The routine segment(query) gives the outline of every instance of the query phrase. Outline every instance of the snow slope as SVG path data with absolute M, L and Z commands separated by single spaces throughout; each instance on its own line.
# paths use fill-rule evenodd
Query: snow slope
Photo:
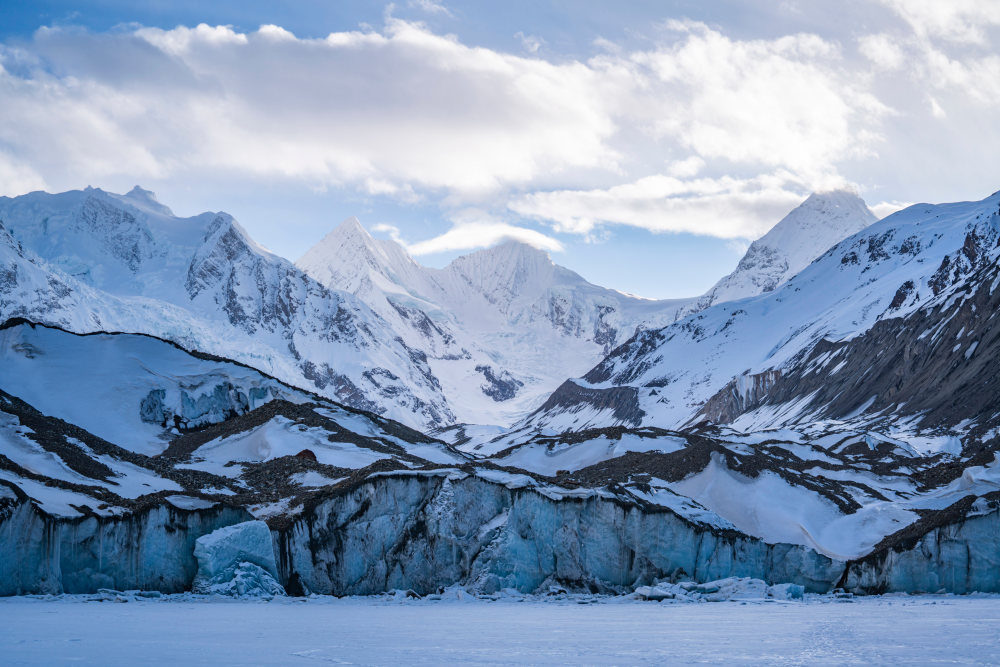
M 828 591 L 849 572 L 859 590 L 929 590 L 1000 590 L 995 564 L 1000 508 L 1000 461 L 991 445 L 941 453 L 936 447 L 838 423 L 744 433 L 736 429 L 706 426 L 678 431 L 612 428 L 550 436 L 536 434 L 501 450 L 471 449 L 481 460 L 378 416 L 310 397 L 231 361 L 188 354 L 167 342 L 133 334 L 79 335 L 21 322 L 2 330 L 3 360 L 0 390 L 0 591 L 89 591 L 109 587 L 147 587 L 170 592 L 188 590 L 196 569 L 193 545 L 205 533 L 253 518 L 266 520 L 272 531 L 281 582 L 290 592 L 369 593 L 409 587 L 423 593 L 458 582 L 484 594 L 501 590 L 544 591 L 551 585 L 617 591 L 659 578 L 691 577 L 695 582 L 737 576 L 800 584 L 810 591 Z M 936 531 L 948 533 L 941 553 L 914 546 L 913 538 Z
M 25 401 L 47 415 L 72 423 L 131 451 L 152 455 L 162 453 L 177 428 L 188 429 L 220 422 L 279 398 L 296 402 L 310 400 L 310 396 L 247 367 L 198 358 L 170 344 L 147 336 L 102 334 L 78 336 L 57 329 L 23 324 L 0 329 L 0 389 Z

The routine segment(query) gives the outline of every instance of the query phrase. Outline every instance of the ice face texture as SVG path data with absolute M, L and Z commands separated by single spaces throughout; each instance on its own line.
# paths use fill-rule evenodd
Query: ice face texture
M 284 595 L 284 590 L 276 580 L 278 576 L 269 527 L 262 521 L 248 521 L 219 529 L 196 540 L 194 554 L 198 562 L 198 572 L 193 586 L 196 592 L 241 596 Z

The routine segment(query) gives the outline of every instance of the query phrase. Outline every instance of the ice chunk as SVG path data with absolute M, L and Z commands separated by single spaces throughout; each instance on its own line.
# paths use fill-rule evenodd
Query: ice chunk
M 262 597 L 285 596 L 286 592 L 281 585 L 268 571 L 253 563 L 243 561 L 238 564 L 232 572 L 232 576 L 224 580 L 195 580 L 195 591 L 199 593 L 235 597 Z
M 663 582 L 648 586 L 641 586 L 635 589 L 635 596 L 640 599 L 653 601 L 674 600 L 690 602 L 707 602 L 761 600 L 771 599 L 784 600 L 802 600 L 804 593 L 804 586 L 788 583 L 769 585 L 760 579 L 744 577 L 731 577 L 706 583 L 686 582 L 675 583 Z
M 237 596 L 258 596 L 285 595 L 279 582 L 270 531 L 266 523 L 259 521 L 249 521 L 221 528 L 196 540 L 194 554 L 198 562 L 198 571 L 193 586 L 196 592 Z

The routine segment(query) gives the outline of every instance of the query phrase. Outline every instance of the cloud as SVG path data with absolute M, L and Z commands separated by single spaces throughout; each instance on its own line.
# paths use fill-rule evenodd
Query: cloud
M 885 201 L 869 206 L 870 210 L 880 219 L 906 208 L 912 205 L 912 203 L 895 201 Z
M 992 54 L 984 57 L 972 57 L 966 56 L 953 58 L 943 51 L 932 47 L 926 47 L 923 53 L 924 58 L 917 71 L 918 79 L 940 89 L 949 89 L 981 104 L 992 105 L 1000 102 L 1000 56 Z
M 711 165 L 717 172 L 733 166 L 765 173 L 783 168 L 816 183 L 836 175 L 837 161 L 873 154 L 879 138 L 879 121 L 891 112 L 843 68 L 839 46 L 814 35 L 794 35 L 771 40 L 735 40 L 701 24 L 672 22 L 664 39 L 640 51 L 604 50 L 589 60 L 548 60 L 464 45 L 454 36 L 437 35 L 424 25 L 387 16 L 383 29 L 332 33 L 324 39 L 303 39 L 274 24 L 244 34 L 228 26 L 141 28 L 98 34 L 68 28 L 43 28 L 24 48 L 0 47 L 0 143 L 53 184 L 98 181 L 115 174 L 143 180 L 196 173 L 303 182 L 314 187 L 340 186 L 410 202 L 431 196 L 454 208 L 508 193 L 640 177 L 657 155 L 682 155 L 664 170 L 677 177 L 691 177 Z
M 488 247 L 504 241 L 518 241 L 549 252 L 561 252 L 565 249 L 559 241 L 538 231 L 505 223 L 489 222 L 464 222 L 457 224 L 443 234 L 431 239 L 407 245 L 406 248 L 411 255 L 418 256 L 442 252 L 468 250 Z
M 878 139 L 878 121 L 892 113 L 851 73 L 842 67 L 842 57 L 838 45 L 811 34 L 791 35 L 772 40 L 737 41 L 701 24 L 671 21 L 666 27 L 680 35 L 677 43 L 629 55 L 635 76 L 648 83 L 643 104 L 633 106 L 631 116 L 709 161 L 750 164 L 770 168 L 789 168 L 807 178 L 826 178 L 833 164 L 842 159 L 870 156 Z M 608 67 L 621 67 L 614 56 L 597 61 L 611 63 Z
M 890 35 L 883 33 L 862 36 L 859 40 L 859 51 L 879 69 L 890 71 L 899 69 L 904 63 L 905 54 L 903 50 Z
M 405 245 L 405 243 L 401 237 L 401 232 L 398 226 L 385 223 L 378 223 L 372 226 L 371 231 L 377 233 L 383 233 L 388 235 L 393 241 Z
M 18 195 L 33 191 L 46 189 L 47 185 L 42 177 L 29 166 L 21 163 L 0 151 L 0 182 L 4 188 L 3 195 Z
M 995 0 L 878 0 L 884 5 L 890 8 L 906 21 L 918 36 L 924 38 L 937 38 L 958 43 L 966 43 L 983 45 L 987 43 L 986 28 L 1000 26 L 1000 8 Z
M 544 43 L 544 40 L 534 35 L 527 34 L 519 31 L 514 36 L 521 44 L 525 51 L 533 54 L 537 53 Z
M 936 118 L 941 119 L 946 118 L 947 114 L 935 98 L 931 97 L 929 100 L 931 115 Z
M 706 165 L 705 160 L 696 155 L 671 163 L 668 168 L 669 175 L 681 178 L 692 177 L 702 170 Z
M 439 14 L 451 17 L 453 14 L 447 7 L 440 3 L 435 2 L 432 0 L 409 0 L 408 5 L 409 7 L 419 9 L 430 14 Z
M 389 18 L 382 32 L 339 32 L 322 39 L 302 39 L 274 25 L 244 34 L 225 26 L 148 28 L 97 35 L 76 29 L 43 28 L 23 50 L 0 46 L 0 143 L 54 184 L 100 181 L 115 173 L 145 179 L 192 172 L 286 179 L 321 186 L 344 186 L 371 193 L 413 199 L 417 189 L 471 198 L 578 168 L 604 168 L 620 158 L 608 141 L 617 127 L 604 100 L 606 84 L 595 71 L 580 62 L 552 63 L 463 45 L 454 37 L 436 35 L 422 24 Z
M 775 174 L 749 179 L 729 178 L 685 180 L 663 175 L 649 176 L 633 182 L 604 189 L 555 191 L 529 194 L 511 202 L 510 208 L 521 215 L 550 222 L 557 231 L 588 235 L 601 224 L 618 224 L 642 228 L 653 232 L 688 233 L 728 239 L 758 238 L 806 197 L 788 174 Z

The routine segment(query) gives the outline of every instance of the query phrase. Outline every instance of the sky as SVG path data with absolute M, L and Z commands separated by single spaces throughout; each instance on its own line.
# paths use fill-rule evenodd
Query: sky
M 1000 0 L 774 0 L 755 2 L 510 0 L 503 2 L 399 0 L 394 4 L 353 0 L 82 2 L 40 1 L 0 5 L 0 195 L 94 187 L 121 193 L 141 184 L 181 216 L 217 209 L 232 213 L 260 244 L 294 261 L 344 219 L 355 215 L 375 236 L 400 240 L 421 263 L 440 267 L 454 257 L 513 237 L 549 251 L 555 260 L 597 284 L 652 298 L 697 296 L 734 268 L 745 248 L 812 192 L 846 187 L 859 193 L 880 217 L 911 203 L 981 199 L 1000 188 L 996 157 L 1000 150 Z

